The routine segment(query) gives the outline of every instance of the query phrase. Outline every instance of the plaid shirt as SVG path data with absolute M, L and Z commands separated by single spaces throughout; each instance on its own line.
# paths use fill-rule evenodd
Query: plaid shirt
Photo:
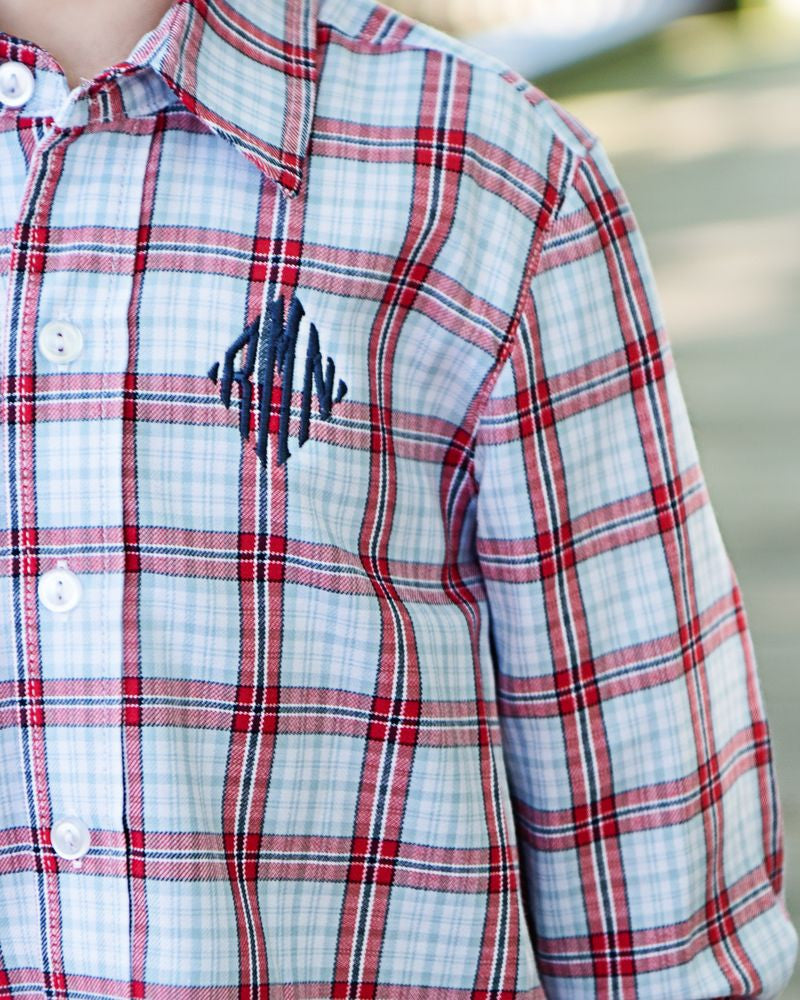
M 599 138 L 509 67 L 370 0 L 178 0 L 122 61 L 71 91 L 54 57 L 33 42 L 0 32 L 1 87 L 2 407 L 0 627 L 0 996 L 193 1000 L 645 998 L 774 997 L 789 979 L 798 943 L 784 903 L 782 818 L 759 680 L 741 597 L 708 499 L 640 231 Z

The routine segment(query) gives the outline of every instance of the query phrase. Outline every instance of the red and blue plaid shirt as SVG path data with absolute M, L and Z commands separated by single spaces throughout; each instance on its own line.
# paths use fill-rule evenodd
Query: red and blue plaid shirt
M 0 997 L 181 1000 L 486 1000 L 774 997 L 790 978 L 798 940 L 784 903 L 782 819 L 768 729 L 745 612 L 707 494 L 641 234 L 599 138 L 509 67 L 370 0 L 177 0 L 124 60 L 70 90 L 62 67 L 37 43 L 0 32 L 2 462 L 0 466 Z

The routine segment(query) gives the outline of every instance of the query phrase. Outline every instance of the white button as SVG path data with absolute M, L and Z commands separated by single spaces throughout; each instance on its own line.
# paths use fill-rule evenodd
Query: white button
M 69 816 L 60 819 L 51 826 L 50 837 L 52 846 L 59 855 L 67 859 L 76 859 L 84 855 L 88 850 L 90 843 L 90 833 L 85 823 L 77 817 Z
M 49 321 L 41 328 L 39 336 L 39 345 L 42 352 L 49 360 L 60 363 L 67 363 L 77 357 L 81 352 L 83 344 L 83 338 L 80 329 L 74 324 L 65 320 L 59 319 Z
M 80 598 L 82 588 L 80 580 L 77 575 L 67 568 L 65 563 L 61 562 L 56 567 L 46 572 L 40 577 L 38 585 L 38 592 L 40 599 L 45 606 L 54 611 L 63 612 L 70 610 L 77 604 Z
M 34 76 L 29 67 L 18 61 L 10 60 L 0 64 L 0 100 L 8 106 L 17 107 L 26 103 L 30 98 L 34 89 Z

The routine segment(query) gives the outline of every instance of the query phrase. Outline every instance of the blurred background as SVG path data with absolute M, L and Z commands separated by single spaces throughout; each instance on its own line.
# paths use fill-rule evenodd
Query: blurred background
M 800 636 L 800 329 L 800 0 L 713 3 L 684 0 L 392 0 L 391 5 L 503 59 L 576 114 L 605 142 L 647 242 L 680 377 L 716 514 L 741 585 L 753 635 L 772 738 L 786 833 L 785 877 L 789 910 L 800 930 L 800 685 L 797 681 Z M 784 998 L 800 1000 L 800 961 Z

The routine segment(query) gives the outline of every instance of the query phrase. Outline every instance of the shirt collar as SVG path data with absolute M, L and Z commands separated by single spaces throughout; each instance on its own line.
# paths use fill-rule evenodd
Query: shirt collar
M 154 28 L 143 34 L 126 58 L 130 65 L 155 69 L 185 106 L 211 129 L 227 139 L 271 179 L 293 196 L 300 189 L 309 141 L 317 88 L 316 39 L 319 0 L 176 0 Z M 53 57 L 30 41 L 0 30 L 0 58 L 16 58 L 52 71 Z
M 245 156 L 292 195 L 300 189 L 311 129 L 317 84 L 316 43 L 318 0 L 177 0 L 160 22 L 167 34 L 164 44 L 144 43 L 152 57 L 149 62 L 163 77 L 190 111 L 196 114 L 212 129 L 230 140 Z

